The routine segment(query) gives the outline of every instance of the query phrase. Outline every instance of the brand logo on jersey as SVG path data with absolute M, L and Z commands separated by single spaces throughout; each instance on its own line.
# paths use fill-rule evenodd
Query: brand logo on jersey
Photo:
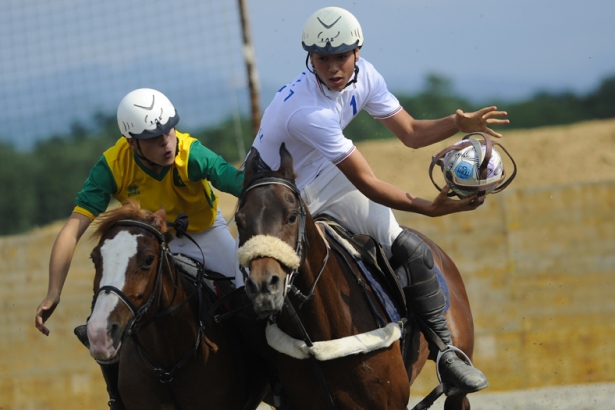
M 187 186 L 185 184 L 179 175 L 177 168 L 173 168 L 173 182 L 175 186 L 179 187 L 183 187 Z
M 128 197 L 139 195 L 140 193 L 138 185 L 134 184 L 133 184 L 127 187 L 128 194 Z

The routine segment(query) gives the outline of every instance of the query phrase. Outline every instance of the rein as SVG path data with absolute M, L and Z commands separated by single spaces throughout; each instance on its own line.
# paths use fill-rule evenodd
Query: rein
M 176 408 L 181 409 L 179 399 L 170 385 L 176 372 L 195 354 L 201 343 L 204 333 L 202 287 L 204 272 L 202 268 L 198 270 L 195 284 L 196 290 L 181 302 L 158 313 L 146 323 L 137 328 L 136 325 L 150 309 L 156 298 L 160 299 L 162 294 L 162 280 L 163 262 L 171 273 L 170 251 L 164 236 L 160 231 L 151 225 L 141 221 L 129 219 L 124 219 L 116 222 L 113 226 L 134 226 L 144 229 L 155 236 L 160 245 L 160 250 L 155 282 L 153 291 L 145 304 L 138 309 L 122 291 L 116 287 L 107 285 L 100 288 L 94 297 L 92 307 L 102 292 L 106 294 L 113 293 L 125 304 L 134 316 L 129 323 L 123 337 L 128 336 L 133 340 L 142 359 L 158 378 L 160 382 L 166 385 Z M 198 330 L 195 342 L 191 350 L 187 353 L 169 370 L 165 370 L 155 362 L 138 339 L 138 333 L 157 318 L 172 313 L 186 304 L 196 293 L 198 300 Z M 193 242 L 197 244 L 183 229 L 178 235 L 184 235 Z M 171 304 L 177 295 L 174 293 Z M 175 292 L 178 290 L 175 283 Z

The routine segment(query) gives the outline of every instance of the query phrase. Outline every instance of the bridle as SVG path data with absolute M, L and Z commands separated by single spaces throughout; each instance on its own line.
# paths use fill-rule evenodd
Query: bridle
M 163 233 L 150 224 L 138 220 L 124 219 L 116 222 L 113 226 L 132 226 L 141 228 L 152 234 L 158 240 L 160 247 L 159 257 L 156 272 L 154 287 L 147 301 L 138 309 L 124 293 L 116 287 L 108 285 L 100 287 L 93 299 L 92 305 L 93 307 L 99 295 L 104 292 L 106 294 L 113 293 L 123 302 L 133 315 L 121 338 L 130 337 L 136 345 L 141 357 L 158 378 L 161 383 L 166 384 L 177 409 L 181 408 L 179 400 L 175 392 L 170 385 L 176 372 L 194 355 L 201 343 L 204 334 L 202 289 L 204 272 L 203 268 L 198 270 L 195 285 L 195 291 L 178 304 L 172 305 L 176 295 L 175 292 L 168 308 L 156 314 L 153 318 L 137 327 L 137 323 L 139 323 L 155 302 L 156 298 L 160 299 L 162 295 L 162 279 L 163 267 L 166 265 L 170 273 L 171 271 L 171 253 Z M 166 370 L 155 362 L 138 339 L 138 333 L 157 318 L 164 316 L 173 312 L 185 305 L 196 293 L 198 297 L 198 328 L 196 340 L 191 350 L 182 357 L 170 370 Z M 177 283 L 174 290 L 177 291 Z
M 130 299 L 119 289 L 115 286 L 107 285 L 100 287 L 94 297 L 93 304 L 94 305 L 99 295 L 104 292 L 106 294 L 113 293 L 122 301 L 131 312 L 133 316 L 127 327 L 126 331 L 128 335 L 132 334 L 135 328 L 136 323 L 140 321 L 145 313 L 150 309 L 155 300 L 156 295 L 160 293 L 162 289 L 160 285 L 162 276 L 163 262 L 170 268 L 169 254 L 170 254 L 164 235 L 157 229 L 151 225 L 137 220 L 125 219 L 116 222 L 113 226 L 134 226 L 142 228 L 154 235 L 159 242 L 160 246 L 159 256 L 154 288 L 146 302 L 141 307 L 137 309 Z
M 304 259 L 304 246 L 309 246 L 306 235 L 306 222 L 307 214 L 304 203 L 301 198 L 300 192 L 293 183 L 285 179 L 277 177 L 265 177 L 254 181 L 244 189 L 239 200 L 239 209 L 243 204 L 247 193 L 253 189 L 260 187 L 272 185 L 280 185 L 289 189 L 294 195 L 298 203 L 298 222 L 297 240 L 295 252 L 302 263 Z M 310 288 L 309 292 L 305 296 L 293 283 L 294 279 L 301 267 L 294 268 L 286 275 L 283 296 L 285 299 L 289 291 L 294 296 L 298 298 L 301 302 L 299 306 L 300 307 L 315 295 L 314 291 L 327 263 L 330 248 L 326 247 L 326 252 L 321 269 Z M 250 276 L 243 267 L 241 269 L 244 277 Z

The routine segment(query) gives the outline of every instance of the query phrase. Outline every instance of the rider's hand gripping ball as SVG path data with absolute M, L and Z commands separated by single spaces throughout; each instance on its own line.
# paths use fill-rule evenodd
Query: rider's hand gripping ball
M 464 198 L 477 194 L 482 196 L 499 192 L 509 185 L 516 174 L 516 163 L 501 144 L 492 141 L 486 133 L 469 133 L 460 141 L 433 156 L 429 169 L 430 177 L 436 188 L 441 190 L 434 180 L 432 172 L 435 165 L 439 165 L 443 173 L 444 179 L 452 188 L 448 195 Z M 496 149 L 496 145 L 509 156 L 515 169 L 506 181 L 506 173 L 500 152 Z M 484 141 L 477 140 L 474 136 L 482 137 Z

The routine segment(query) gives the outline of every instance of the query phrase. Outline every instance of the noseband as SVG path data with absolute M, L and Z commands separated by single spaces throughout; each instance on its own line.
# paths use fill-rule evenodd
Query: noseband
M 306 222 L 307 214 L 300 192 L 294 184 L 286 179 L 275 177 L 267 177 L 256 180 L 244 190 L 239 201 L 240 208 L 245 201 L 245 197 L 248 192 L 254 188 L 271 185 L 281 185 L 291 190 L 298 202 L 299 220 L 295 252 L 300 262 L 303 261 L 304 244 L 309 246 L 306 235 Z M 292 268 L 291 272 L 286 276 L 283 295 L 284 299 L 289 291 L 301 300 L 301 305 L 314 296 L 314 290 L 318 281 L 324 270 L 329 256 L 328 246 L 322 267 L 309 291 L 306 296 L 297 288 L 293 284 L 294 278 L 300 267 Z M 242 272 L 245 277 L 249 276 L 245 269 L 241 267 Z

